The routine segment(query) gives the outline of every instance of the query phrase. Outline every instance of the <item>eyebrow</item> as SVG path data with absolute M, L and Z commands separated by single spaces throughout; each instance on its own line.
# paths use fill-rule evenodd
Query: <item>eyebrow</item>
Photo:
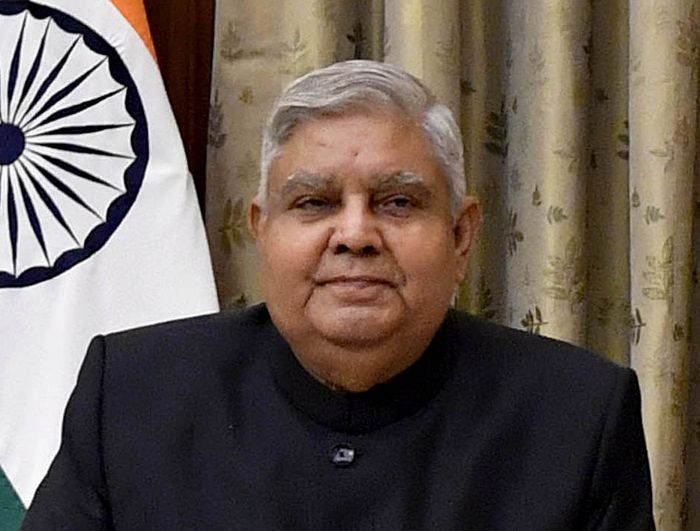
M 311 192 L 330 189 L 337 187 L 337 181 L 336 176 L 317 174 L 302 170 L 294 173 L 288 177 L 286 182 L 279 192 L 282 197 L 296 194 L 301 191 L 306 192 Z
M 406 171 L 401 171 L 396 173 L 385 175 L 380 175 L 376 176 L 377 183 L 375 187 L 376 189 L 381 190 L 388 188 L 419 185 L 428 189 L 428 188 L 423 177 L 412 172 Z
M 300 169 L 289 176 L 279 192 L 280 197 L 287 197 L 296 195 L 302 192 L 309 193 L 338 189 L 339 185 L 337 177 L 331 174 L 319 174 Z M 398 189 L 410 188 L 425 199 L 433 198 L 433 193 L 423 177 L 410 171 L 400 171 L 392 174 L 378 174 L 372 177 L 375 182 L 371 187 L 375 193 L 381 193 Z

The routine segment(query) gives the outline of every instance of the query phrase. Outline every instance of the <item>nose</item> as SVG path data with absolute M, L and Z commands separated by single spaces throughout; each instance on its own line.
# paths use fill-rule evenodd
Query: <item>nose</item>
M 330 249 L 336 254 L 350 254 L 360 256 L 373 256 L 379 254 L 382 247 L 382 239 L 375 215 L 362 198 L 357 197 L 347 201 L 337 214 L 329 242 Z

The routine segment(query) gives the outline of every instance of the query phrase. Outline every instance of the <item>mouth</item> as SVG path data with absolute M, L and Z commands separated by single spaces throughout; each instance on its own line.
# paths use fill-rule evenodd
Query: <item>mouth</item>
M 316 284 L 320 286 L 325 286 L 329 285 L 341 287 L 355 288 L 360 289 L 365 287 L 382 286 L 396 287 L 396 283 L 386 278 L 367 275 L 361 275 L 351 276 L 343 275 L 339 276 L 317 280 Z
M 384 277 L 369 275 L 341 275 L 321 279 L 316 281 L 316 285 L 322 294 L 329 296 L 334 300 L 344 305 L 357 306 L 372 306 L 386 302 L 386 298 L 397 287 L 396 283 Z

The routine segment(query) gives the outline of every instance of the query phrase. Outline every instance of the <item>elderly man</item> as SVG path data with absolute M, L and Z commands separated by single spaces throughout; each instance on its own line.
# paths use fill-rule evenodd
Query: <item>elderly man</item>
M 28 513 L 24 529 L 122 529 L 126 530 L 225 529 L 453 529 L 564 530 L 581 529 L 652 530 L 649 475 L 635 374 L 572 346 L 486 323 L 449 309 L 481 218 L 476 200 L 465 195 L 461 138 L 450 112 L 416 79 L 396 67 L 367 61 L 350 61 L 312 72 L 289 86 L 276 103 L 264 133 L 260 191 L 250 210 L 250 224 L 257 241 L 266 303 L 246 310 L 184 320 L 97 338 L 92 343 L 66 413 L 62 446 Z

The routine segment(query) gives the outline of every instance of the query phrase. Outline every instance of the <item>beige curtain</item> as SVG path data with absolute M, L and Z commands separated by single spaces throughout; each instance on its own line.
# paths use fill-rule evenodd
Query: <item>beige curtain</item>
M 659 530 L 700 529 L 700 369 L 697 341 L 700 337 L 699 234 L 695 221 L 700 214 L 697 182 L 700 6 L 692 0 L 219 0 L 209 141 L 207 223 L 221 301 L 225 308 L 258 300 L 254 246 L 245 226 L 245 210 L 257 187 L 261 122 L 279 90 L 294 77 L 331 62 L 353 58 L 372 58 L 399 64 L 422 78 L 462 121 L 469 187 L 483 201 L 485 226 L 460 298 L 461 307 L 507 325 L 583 345 L 637 371 L 643 389 L 643 413 L 653 473 L 655 515 Z

